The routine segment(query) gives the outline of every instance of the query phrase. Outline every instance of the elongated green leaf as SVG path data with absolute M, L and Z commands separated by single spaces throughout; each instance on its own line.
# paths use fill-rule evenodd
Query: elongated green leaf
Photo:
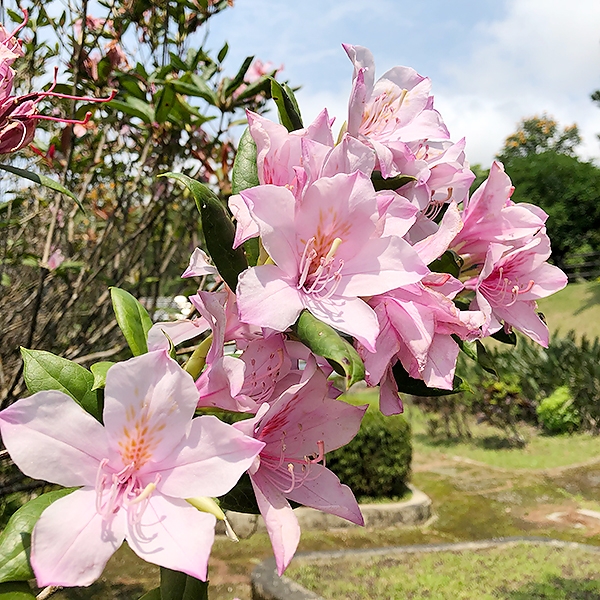
M 59 390 L 69 395 L 89 413 L 101 422 L 101 407 L 98 400 L 97 394 L 94 390 L 94 377 L 91 372 L 80 365 L 46 351 L 32 350 L 21 348 L 21 353 L 24 363 L 23 376 L 28 389 L 32 393 L 50 390 Z
M 203 582 L 185 574 L 162 567 L 160 568 L 161 577 L 161 583 L 160 587 L 161 595 L 161 600 L 208 600 L 208 582 Z
M 233 94 L 244 82 L 244 78 L 255 56 L 250 56 L 245 59 L 236 75 L 229 83 L 226 87 L 224 91 L 224 96 L 227 98 Z
M 15 581 L 26 581 L 34 576 L 29 563 L 29 555 L 31 543 L 31 533 L 33 528 L 43 511 L 55 501 L 74 491 L 74 487 L 45 493 L 30 501 L 15 512 L 10 519 L 5 529 L 0 536 L 0 582 Z
M 219 52 L 217 56 L 218 63 L 219 62 L 223 62 L 223 61 L 227 55 L 228 51 L 229 51 L 229 47 L 227 42 L 225 42 L 225 43 Z
M 124 113 L 128 115 L 140 118 L 144 123 L 151 124 L 154 120 L 154 112 L 151 106 L 145 101 L 135 97 L 129 96 L 126 102 L 118 100 L 113 100 L 107 104 L 108 106 Z
M 221 277 L 232 290 L 236 289 L 239 274 L 247 268 L 248 264 L 243 248 L 232 249 L 235 236 L 235 228 L 232 221 L 223 204 L 215 194 L 205 185 L 181 173 L 166 173 L 159 176 L 173 178 L 184 184 L 191 192 L 201 215 L 202 227 L 208 251 Z
M 472 391 L 467 383 L 457 376 L 454 377 L 453 385 L 453 389 L 449 390 L 427 387 L 424 381 L 410 377 L 399 361 L 392 368 L 394 377 L 398 386 L 398 391 L 416 396 L 429 397 L 433 397 L 449 395 L 465 391 Z
M 301 342 L 302 342 L 317 355 L 326 358 L 337 373 L 346 377 L 348 388 L 355 383 L 364 379 L 365 375 L 364 365 L 355 349 L 330 326 L 320 321 L 305 309 L 300 315 L 293 328 Z
M 283 86 L 271 77 L 271 95 L 276 104 L 278 111 L 281 124 L 285 126 L 288 131 L 294 131 L 302 128 L 303 125 L 301 116 L 296 99 L 291 89 L 287 86 Z
M 463 259 L 455 252 L 451 250 L 447 250 L 440 258 L 430 263 L 429 268 L 433 271 L 439 273 L 447 273 L 457 278 L 459 277 L 461 269 L 464 263 Z
M 167 83 L 161 91 L 157 106 L 155 112 L 155 119 L 158 124 L 163 124 L 169 115 L 174 106 L 176 93 L 174 86 L 169 83 Z
M 66 195 L 75 201 L 80 209 L 84 211 L 83 207 L 75 195 L 59 183 L 48 177 L 23 169 L 15 167 L 11 165 L 0 164 L 0 169 L 29 180 L 43 186 Z
M 509 345 L 516 346 L 517 342 L 517 337 L 514 331 L 507 333 L 503 327 L 497 332 L 491 335 L 492 338 L 498 341 Z
M 117 322 L 134 356 L 137 356 L 148 352 L 147 339 L 147 333 L 152 326 L 152 322 L 145 308 L 139 303 L 137 299 L 128 292 L 122 289 L 115 287 L 111 287 L 110 290 L 113 307 Z
M 0 600 L 35 600 L 36 596 L 32 592 L 29 586 L 26 582 L 9 582 L 0 584 Z
M 243 88 L 243 89 L 235 99 L 238 103 L 247 99 L 253 98 L 259 94 L 262 94 L 266 96 L 270 93 L 271 85 L 270 78 L 275 76 L 276 71 L 272 71 L 268 76 L 264 76 Z
M 257 161 L 257 148 L 248 128 L 246 128 L 240 139 L 236 156 L 234 162 L 232 172 L 232 193 L 237 195 L 241 191 L 260 185 L 258 176 Z
M 226 494 L 219 498 L 220 507 L 224 510 L 228 510 L 251 514 L 260 514 L 260 510 L 258 506 L 250 478 L 246 472 L 239 480 L 235 486 Z
M 389 190 L 395 190 L 411 182 L 417 179 L 413 176 L 402 174 L 397 175 L 390 178 L 383 178 L 380 171 L 374 171 L 371 176 L 372 182 L 376 191 Z
M 93 383 L 92 390 L 100 389 L 105 387 L 106 380 L 106 376 L 109 368 L 116 363 L 109 361 L 103 361 L 91 365 L 90 369 L 93 375 Z
M 149 591 L 139 598 L 139 600 L 162 600 L 160 586 Z
M 201 97 L 209 103 L 214 106 L 217 102 L 215 93 L 209 86 L 205 78 L 201 77 L 195 73 L 190 76 L 192 82 L 196 87 L 197 91 L 194 95 Z M 214 65 L 215 69 L 216 71 L 216 65 Z M 204 75 L 207 77 L 209 75 Z
M 476 362 L 478 362 L 483 369 L 488 372 L 497 376 L 498 374 L 495 368 L 492 360 L 485 347 L 480 340 L 468 341 L 461 340 L 457 335 L 452 335 L 452 337 L 467 356 Z

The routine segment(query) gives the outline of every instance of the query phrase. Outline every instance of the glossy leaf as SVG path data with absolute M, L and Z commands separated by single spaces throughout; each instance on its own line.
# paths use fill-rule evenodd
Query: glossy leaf
M 155 119 L 157 123 L 162 124 L 165 122 L 174 105 L 176 92 L 174 86 L 169 83 L 167 83 L 160 92 L 159 100 L 158 101 L 155 112 Z
M 125 290 L 115 287 L 111 287 L 110 290 L 113 308 L 117 322 L 134 356 L 137 356 L 148 352 L 147 339 L 148 330 L 152 327 L 152 322 L 146 310 L 135 297 Z
M 28 389 L 32 394 L 40 391 L 59 390 L 69 395 L 89 413 L 101 422 L 101 409 L 96 392 L 94 390 L 94 377 L 91 372 L 80 365 L 46 351 L 32 350 L 21 348 L 21 353 L 24 364 L 23 376 Z
M 31 542 L 31 533 L 42 512 L 55 501 L 74 491 L 74 488 L 67 488 L 43 494 L 30 501 L 15 512 L 10 519 L 6 527 L 0 536 L 0 582 L 15 581 L 26 581 L 34 576 L 29 563 L 29 557 Z
M 246 128 L 240 139 L 236 156 L 234 162 L 232 172 L 232 193 L 237 195 L 241 191 L 260 185 L 258 176 L 257 161 L 257 148 L 248 128 Z
M 190 191 L 201 214 L 202 227 L 208 251 L 221 277 L 232 290 L 236 289 L 239 274 L 248 267 L 248 263 L 243 248 L 232 249 L 235 233 L 235 227 L 225 207 L 218 197 L 205 185 L 181 173 L 165 173 L 160 177 L 169 177 L 177 180 L 184 184 Z
M 149 591 L 139 598 L 139 600 L 162 600 L 160 586 Z
M 233 94 L 244 82 L 244 78 L 255 56 L 250 56 L 245 59 L 235 77 L 229 82 L 225 88 L 224 93 L 225 98 L 227 98 Z
M 517 337 L 514 331 L 507 333 L 503 327 L 502 329 L 491 335 L 492 338 L 498 341 L 509 345 L 516 346 L 517 342 Z
M 80 209 L 83 211 L 83 207 L 75 195 L 59 183 L 48 177 L 23 169 L 15 167 L 11 165 L 0 164 L 0 169 L 21 177 L 48 188 L 66 195 L 75 201 Z
M 389 190 L 395 190 L 417 179 L 413 176 L 401 174 L 388 178 L 383 178 L 380 171 L 373 171 L 371 178 L 374 187 L 376 191 Z
M 10 582 L 6 583 L 0 583 L 0 600 L 35 600 L 36 596 L 32 592 L 30 586 L 25 582 Z
M 208 600 L 208 582 L 203 582 L 183 573 L 162 567 L 160 569 L 161 584 L 160 586 L 161 600 Z
M 423 380 L 411 378 L 399 361 L 392 368 L 393 374 L 397 384 L 399 392 L 423 397 L 433 397 L 449 395 L 465 391 L 472 391 L 467 383 L 457 376 L 454 377 L 453 386 L 453 390 L 448 390 L 428 387 Z
M 346 377 L 348 387 L 359 381 L 363 380 L 365 376 L 365 370 L 363 362 L 355 349 L 330 326 L 320 321 L 305 309 L 300 315 L 293 328 L 299 339 L 303 343 L 315 354 L 327 359 L 337 373 Z
M 303 123 L 296 99 L 291 89 L 286 85 L 284 86 L 271 77 L 271 95 L 277 106 L 278 111 L 281 124 L 285 126 L 288 131 L 293 131 L 303 128 Z
M 497 372 L 493 364 L 493 362 L 485 347 L 480 340 L 468 341 L 461 340 L 457 335 L 452 335 L 452 337 L 466 355 L 474 361 L 479 363 L 484 370 L 492 374 L 497 375 Z
M 249 475 L 246 472 L 239 480 L 235 486 L 226 494 L 219 498 L 220 507 L 224 510 L 228 510 L 238 512 L 252 514 L 260 514 L 260 512 L 256 499 Z
M 108 106 L 126 114 L 131 116 L 140 118 L 145 123 L 149 125 L 155 120 L 154 111 L 150 105 L 145 101 L 130 95 L 125 102 L 118 100 L 113 100 L 107 104 Z
M 462 267 L 464 263 L 463 259 L 455 252 L 451 250 L 447 250 L 442 256 L 429 264 L 430 271 L 431 270 L 438 273 L 447 273 L 458 279 Z
M 229 51 L 229 47 L 227 42 L 225 42 L 225 43 L 219 52 L 217 56 L 218 63 L 219 62 L 223 62 L 223 61 L 227 55 L 228 51 Z
M 109 361 L 102 361 L 91 365 L 90 369 L 93 375 L 93 390 L 99 389 L 103 389 L 105 387 L 106 379 L 106 375 L 109 368 L 116 363 Z

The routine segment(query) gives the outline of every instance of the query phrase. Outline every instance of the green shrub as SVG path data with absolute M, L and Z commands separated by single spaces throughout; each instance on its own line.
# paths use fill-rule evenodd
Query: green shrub
M 350 487 L 358 498 L 365 497 L 375 498 L 401 496 L 405 494 L 411 468 L 412 450 L 410 426 L 402 415 L 387 417 L 381 414 L 376 405 L 371 405 L 364 416 L 360 430 L 353 440 L 345 446 L 327 454 L 327 466 L 339 477 L 342 482 Z
M 580 417 L 576 408 L 573 403 L 569 388 L 565 385 L 558 388 L 549 396 L 542 401 L 537 408 L 537 412 L 540 423 L 545 431 L 551 434 L 571 433 L 577 430 L 580 424 Z

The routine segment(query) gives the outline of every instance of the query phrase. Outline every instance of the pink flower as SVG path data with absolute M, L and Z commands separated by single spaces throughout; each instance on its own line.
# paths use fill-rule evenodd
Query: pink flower
M 98 578 L 109 558 L 125 540 L 141 559 L 206 580 L 208 559 L 214 534 L 215 516 L 195 510 L 185 499 L 200 496 L 219 496 L 230 490 L 264 445 L 247 437 L 212 416 L 193 417 L 199 395 L 194 382 L 164 351 L 142 355 L 112 366 L 107 375 L 103 426 L 66 395 L 57 391 L 40 392 L 19 401 L 0 413 L 0 430 L 5 444 L 15 462 L 27 476 L 63 485 L 83 487 L 54 503 L 44 511 L 33 532 L 31 562 L 39 585 L 86 586 Z
M 452 248 L 462 255 L 468 257 L 467 264 L 483 263 L 490 243 L 501 243 L 508 249 L 524 244 L 543 228 L 547 217 L 546 213 L 536 206 L 524 203 L 516 204 L 509 199 L 515 189 L 500 162 L 496 161 L 492 165 L 489 176 L 465 204 L 461 215 L 464 225 L 461 231 L 452 242 Z
M 399 142 L 408 142 L 425 139 L 448 140 L 449 134 L 438 113 L 433 108 L 433 99 L 429 94 L 431 86 L 429 79 L 421 76 L 411 68 L 398 66 L 390 69 L 375 83 L 375 66 L 373 56 L 368 49 L 360 46 L 342 45 L 354 65 L 353 86 L 349 102 L 348 133 L 352 136 L 368 142 L 376 151 L 380 169 L 384 177 L 394 174 L 393 161 L 393 154 L 389 146 Z
M 544 262 L 551 256 L 550 241 L 543 228 L 528 244 L 509 251 L 503 244 L 490 244 L 482 271 L 477 278 L 473 278 L 465 282 L 465 287 L 476 291 L 476 298 L 472 306 L 483 312 L 487 319 L 484 334 L 491 334 L 502 328 L 500 321 L 504 321 L 505 327 L 512 327 L 519 330 L 544 347 L 548 346 L 549 337 L 548 328 L 536 312 L 536 300 L 550 295 L 565 287 L 567 283 L 567 276 L 557 267 Z
M 255 418 L 237 423 L 233 426 L 263 442 L 265 446 L 249 471 L 258 504 L 271 540 L 279 574 L 283 573 L 295 553 L 300 537 L 299 525 L 287 499 L 346 519 L 360 525 L 365 524 L 352 491 L 324 466 L 326 453 L 346 444 L 357 434 L 366 406 L 358 407 L 328 398 L 328 386 L 324 374 L 316 368 L 313 362 L 309 364 L 301 382 L 291 387 L 270 405 L 264 404 Z
M 307 309 L 318 318 L 336 328 L 355 337 L 373 351 L 378 329 L 377 320 L 372 310 L 360 297 L 382 293 L 393 288 L 420 280 L 428 271 L 409 244 L 398 236 L 381 236 L 378 198 L 368 177 L 358 171 L 351 175 L 339 174 L 329 178 L 322 177 L 308 187 L 300 203 L 287 188 L 268 185 L 260 186 L 241 192 L 241 197 L 245 201 L 260 232 L 262 242 L 273 263 L 251 268 L 240 274 L 237 290 L 240 319 L 248 323 L 282 332 L 294 323 L 303 309 Z
M 377 352 L 373 353 L 359 347 L 367 372 L 367 383 L 374 386 L 380 383 L 380 410 L 387 415 L 403 412 L 391 367 L 399 360 L 411 378 L 423 380 L 428 387 L 452 389 L 459 347 L 451 335 L 456 335 L 462 339 L 471 340 L 481 336 L 481 327 L 486 319 L 480 311 L 460 311 L 449 298 L 436 289 L 451 289 L 455 293 L 462 288 L 461 283 L 446 274 L 433 274 L 420 283 L 406 286 L 372 298 L 369 302 L 376 312 L 381 330 L 376 344 Z

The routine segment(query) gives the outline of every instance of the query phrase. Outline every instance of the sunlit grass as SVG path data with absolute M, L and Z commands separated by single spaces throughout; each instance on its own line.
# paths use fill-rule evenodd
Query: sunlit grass
M 519 545 L 471 552 L 441 552 L 333 560 L 305 564 L 296 561 L 287 575 L 327 599 L 368 600 L 375 598 L 384 599 L 400 598 L 404 599 L 469 600 L 507 599 L 515 600 L 544 599 L 553 600 L 595 598 L 600 597 L 600 581 L 598 577 L 598 555 L 578 549 L 562 549 L 546 546 Z

